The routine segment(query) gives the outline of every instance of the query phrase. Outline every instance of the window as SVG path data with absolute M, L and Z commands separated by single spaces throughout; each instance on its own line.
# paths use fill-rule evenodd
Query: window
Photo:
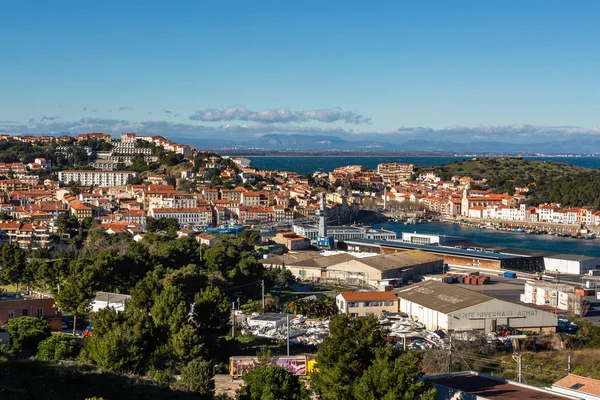
M 22 312 L 22 316 L 28 316 L 28 309 L 23 309 Z
M 38 308 L 37 311 L 37 316 L 38 318 L 42 318 L 44 314 L 43 309 L 44 308 Z
M 14 312 L 14 310 L 9 310 L 8 313 L 8 319 L 11 319 L 15 317 Z

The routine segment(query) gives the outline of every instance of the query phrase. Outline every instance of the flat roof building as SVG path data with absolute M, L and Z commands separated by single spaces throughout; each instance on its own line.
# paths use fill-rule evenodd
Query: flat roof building
M 518 271 L 535 272 L 544 270 L 544 262 L 543 255 L 538 253 L 522 249 L 520 255 L 503 253 L 495 249 L 489 249 L 484 246 L 478 248 L 472 247 L 477 245 L 469 245 L 469 248 L 464 248 L 411 243 L 388 240 L 358 239 L 343 240 L 345 241 L 337 246 L 346 248 L 350 251 L 364 251 L 381 253 L 386 254 L 411 250 L 420 250 L 437 256 L 443 258 L 444 262 L 450 265 L 476 267 L 495 269 L 506 269 Z
M 125 186 L 128 182 L 129 177 L 136 178 L 140 175 L 134 171 L 104 171 L 82 170 L 67 170 L 58 172 L 58 179 L 61 183 L 66 184 L 74 182 L 82 186 L 91 186 L 91 185 L 103 187 L 118 186 Z
M 249 318 L 247 322 L 249 327 L 272 328 L 276 329 L 281 326 L 286 325 L 287 321 L 287 316 L 290 314 L 269 312 L 250 318 Z
M 361 317 L 373 314 L 378 316 L 383 312 L 392 312 L 394 313 L 398 311 L 398 298 L 392 291 L 376 291 L 374 292 L 343 292 L 336 296 L 336 303 L 340 312 L 348 315 L 352 317 Z
M 327 226 L 327 235 L 334 238 L 335 241 L 342 241 L 350 239 L 375 239 L 382 240 L 395 239 L 397 236 L 396 232 L 382 229 L 371 229 L 355 226 Z M 318 227 L 310 225 L 293 225 L 293 230 L 294 232 L 311 240 L 316 241 L 319 235 L 319 231 Z

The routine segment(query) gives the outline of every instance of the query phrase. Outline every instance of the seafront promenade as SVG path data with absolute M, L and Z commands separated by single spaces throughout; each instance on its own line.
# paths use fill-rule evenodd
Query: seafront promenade
M 529 229 L 545 230 L 549 232 L 574 234 L 579 232 L 581 230 L 581 226 L 576 224 L 568 224 L 541 222 L 523 221 L 510 221 L 499 219 L 486 219 L 467 217 L 462 217 L 458 216 L 454 218 L 445 218 L 441 219 L 441 222 L 445 222 L 461 224 L 468 224 L 480 226 L 483 228 L 495 229 L 498 225 L 507 230 L 518 229 L 530 230 Z M 600 226 L 584 226 L 591 233 L 600 233 Z M 485 225 L 490 224 L 490 226 Z

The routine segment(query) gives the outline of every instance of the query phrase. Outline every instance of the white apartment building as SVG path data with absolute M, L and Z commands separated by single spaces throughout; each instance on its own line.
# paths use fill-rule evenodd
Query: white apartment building
M 137 142 L 115 142 L 111 151 L 111 155 L 118 154 L 125 154 L 132 155 L 136 154 L 151 155 L 153 150 L 150 148 L 139 147 Z
M 194 194 L 172 193 L 165 193 L 153 196 L 149 196 L 148 205 L 148 210 L 156 208 L 173 209 L 189 209 L 197 207 L 197 198 Z
M 155 208 L 149 211 L 149 216 L 156 218 L 176 218 L 180 226 L 206 226 L 212 224 L 212 211 L 210 206 L 203 206 L 201 207 L 176 209 L 174 208 L 165 208 L 163 209 Z
M 104 187 L 113 186 L 123 186 L 127 184 L 128 178 L 138 178 L 138 173 L 134 171 L 100 171 L 78 170 L 66 170 L 58 172 L 58 180 L 64 184 L 71 182 L 76 182 L 80 185 L 85 186 L 90 186 L 92 185 Z

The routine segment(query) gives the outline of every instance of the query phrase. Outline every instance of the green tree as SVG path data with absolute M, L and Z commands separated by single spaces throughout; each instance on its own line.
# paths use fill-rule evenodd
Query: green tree
M 227 328 L 227 324 L 230 314 L 229 310 L 230 304 L 228 298 L 216 287 L 208 286 L 195 296 L 195 300 L 193 305 L 191 318 L 194 325 L 203 335 L 206 343 L 215 343 L 218 336 L 222 334 Z
M 199 359 L 195 359 L 186 364 L 182 369 L 181 374 L 181 380 L 187 389 L 199 395 L 201 399 L 213 399 L 215 387 L 215 384 L 213 380 L 212 369 L 209 362 Z
M 27 355 L 35 354 L 39 343 L 51 336 L 51 330 L 49 325 L 46 321 L 33 317 L 25 316 L 9 320 L 5 327 L 10 336 L 10 343 L 13 348 Z
M 16 284 L 18 290 L 18 285 L 24 281 L 27 265 L 27 257 L 25 251 L 15 244 L 10 244 L 3 244 L 0 250 L 0 283 Z
M 71 336 L 63 335 L 53 335 L 39 343 L 38 347 L 37 358 L 45 360 L 62 360 L 77 357 L 78 349 L 75 339 Z
M 132 170 L 140 173 L 145 171 L 148 169 L 148 165 L 145 160 L 145 158 L 143 154 L 137 154 L 133 157 L 132 157 L 130 169 Z
M 79 222 L 76 217 L 70 216 L 66 213 L 62 213 L 58 215 L 56 222 L 57 230 L 59 241 L 62 239 L 62 235 L 66 233 L 72 238 L 76 233 L 79 228 Z
M 118 325 L 103 334 L 98 334 L 95 327 L 93 336 L 87 340 L 82 354 L 84 359 L 91 362 L 108 371 L 112 371 L 131 372 L 135 371 L 135 366 L 136 361 L 134 352 L 136 345 L 135 340 L 131 334 L 131 330 L 125 329 L 122 325 Z
M 240 400 L 309 400 L 310 396 L 306 388 L 299 378 L 279 366 L 273 365 L 256 365 L 250 372 L 243 376 L 244 385 L 240 388 L 237 398 Z
M 353 399 L 353 384 L 369 367 L 375 357 L 376 350 L 386 345 L 386 334 L 381 328 L 376 317 L 372 316 L 361 318 L 352 318 L 344 314 L 339 314 L 331 319 L 330 326 L 330 336 L 326 338 L 318 349 L 316 361 L 319 369 L 311 378 L 311 386 L 319 393 L 323 400 L 340 400 Z
M 88 280 L 78 280 L 82 277 L 72 277 L 54 297 L 56 303 L 61 311 L 74 315 L 73 334 L 76 332 L 77 320 L 78 317 L 90 312 L 92 300 L 95 294 Z
M 371 365 L 356 382 L 353 390 L 356 400 L 390 400 L 435 399 L 435 389 L 431 389 L 428 382 L 420 380 L 422 373 L 422 361 L 415 352 L 403 352 L 391 346 L 387 346 L 377 350 L 375 357 Z
M 163 218 L 163 217 L 156 219 L 152 217 L 148 217 L 146 221 L 146 230 L 151 233 L 165 232 L 168 236 L 173 237 L 177 237 L 177 230 L 179 229 L 179 225 L 176 218 Z

